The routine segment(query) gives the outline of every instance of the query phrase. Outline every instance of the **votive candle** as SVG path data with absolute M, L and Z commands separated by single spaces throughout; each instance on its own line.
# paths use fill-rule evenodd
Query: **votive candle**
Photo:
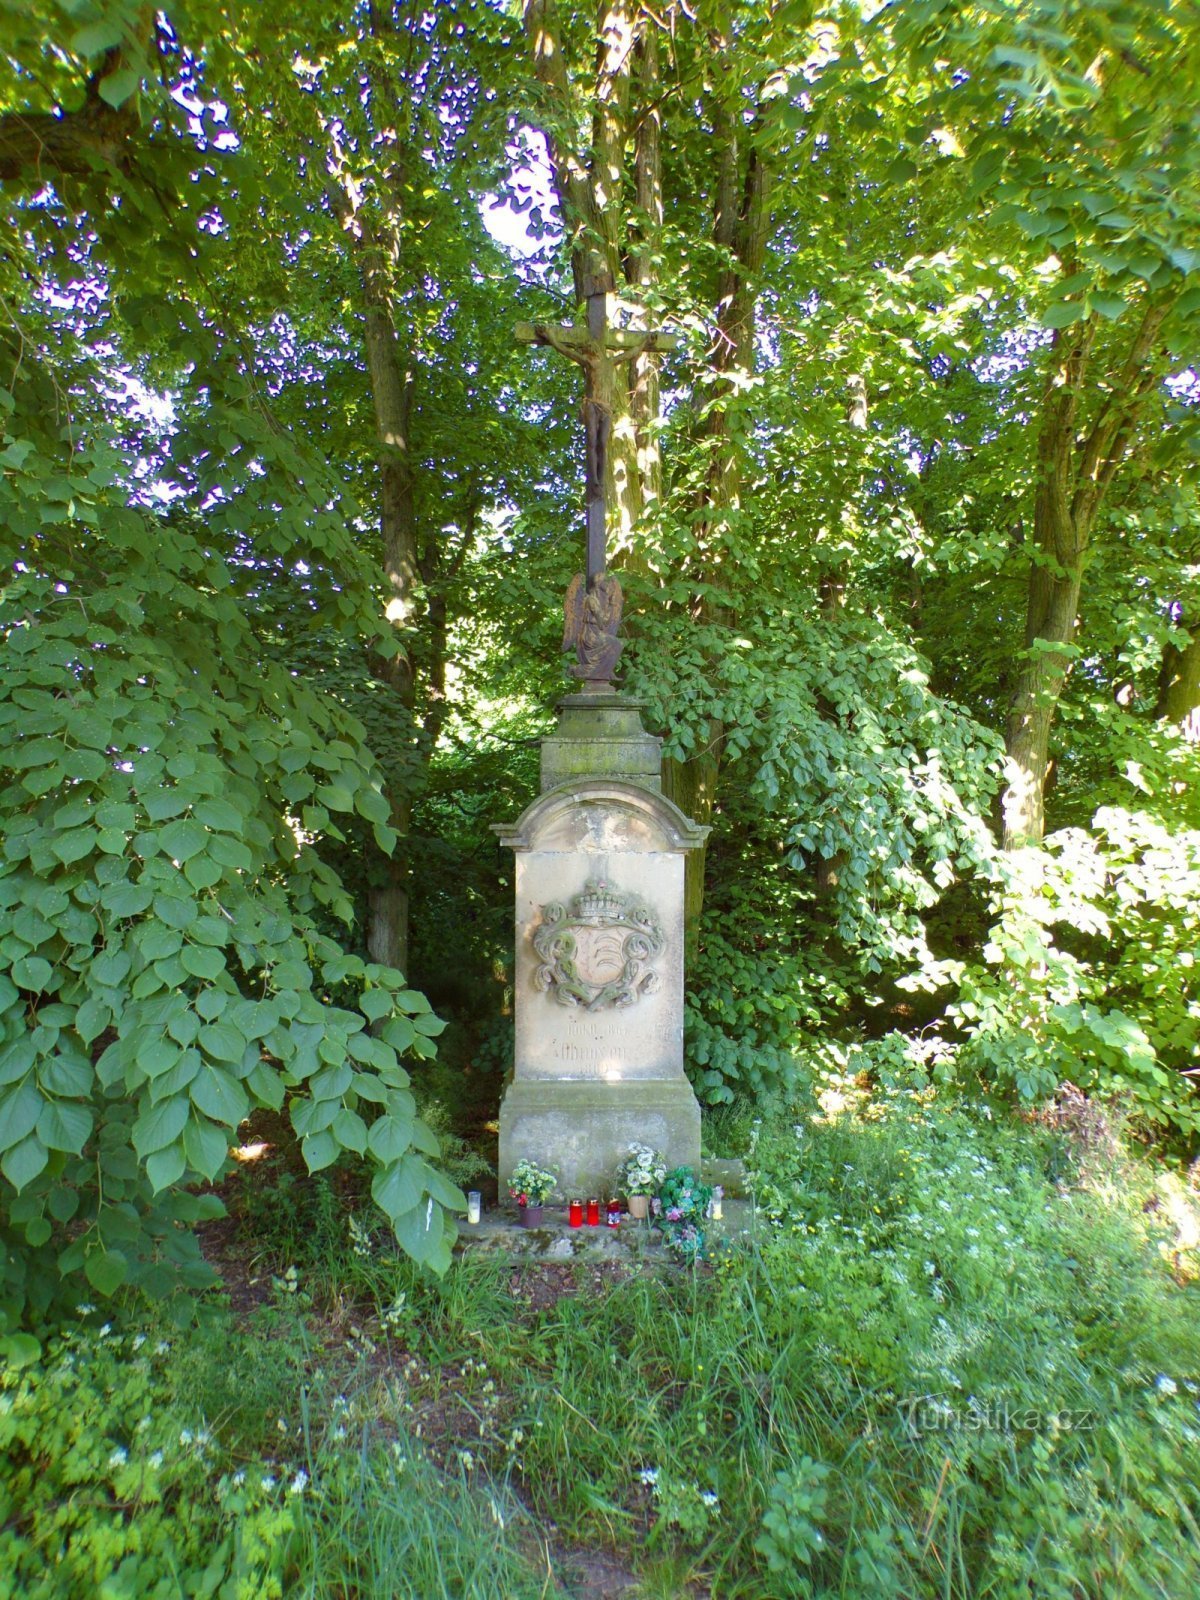
M 586 1221 L 589 1226 L 598 1226 L 600 1222 L 599 1207 L 598 1199 L 589 1199 L 587 1203 Z
M 573 1228 L 581 1226 L 583 1222 L 583 1205 L 581 1200 L 572 1200 L 569 1204 L 569 1225 Z
M 481 1193 L 477 1191 L 469 1191 L 467 1197 L 468 1204 L 467 1213 L 467 1220 L 469 1224 L 478 1224 L 481 1219 Z
M 613 1199 L 608 1202 L 606 1219 L 608 1227 L 618 1227 L 620 1222 L 620 1203 L 618 1199 Z
M 712 1220 L 721 1220 L 723 1216 L 723 1189 L 718 1185 L 713 1191 L 710 1210 Z

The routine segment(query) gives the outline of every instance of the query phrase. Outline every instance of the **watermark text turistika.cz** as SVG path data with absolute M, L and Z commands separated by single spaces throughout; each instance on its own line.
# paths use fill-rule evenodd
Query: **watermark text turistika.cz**
M 1004 1399 L 982 1402 L 970 1397 L 966 1401 L 934 1393 L 905 1398 L 898 1404 L 898 1413 L 910 1438 L 936 1432 L 1060 1433 L 1093 1431 L 1097 1424 L 1096 1413 L 1090 1409 L 1065 1407 L 1049 1408 L 1012 1404 Z

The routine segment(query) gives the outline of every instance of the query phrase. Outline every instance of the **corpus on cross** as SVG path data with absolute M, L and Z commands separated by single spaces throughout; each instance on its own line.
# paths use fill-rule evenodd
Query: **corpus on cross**
M 677 336 L 659 331 L 626 330 L 609 326 L 608 299 L 613 290 L 613 277 L 606 269 L 594 267 L 583 276 L 587 327 L 518 323 L 515 334 L 519 343 L 546 345 L 584 368 L 583 415 L 585 442 L 586 570 L 572 579 L 565 601 L 564 649 L 575 648 L 577 660 L 569 670 L 590 692 L 608 690 L 623 643 L 617 637 L 623 601 L 618 580 L 606 572 L 608 447 L 615 368 L 644 352 L 675 348 Z

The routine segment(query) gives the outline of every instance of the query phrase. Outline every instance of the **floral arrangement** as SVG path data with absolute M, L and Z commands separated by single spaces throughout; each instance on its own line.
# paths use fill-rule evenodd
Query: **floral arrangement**
M 509 1180 L 509 1196 L 522 1206 L 541 1206 L 557 1186 L 557 1173 L 553 1170 L 540 1168 L 532 1161 L 524 1158 L 514 1167 Z
M 700 1182 L 689 1167 L 677 1167 L 669 1173 L 662 1184 L 658 1197 L 652 1203 L 652 1212 L 661 1224 L 666 1246 L 683 1260 L 696 1260 L 703 1256 L 705 1241 L 703 1224 L 712 1195 L 712 1189 Z
M 629 1153 L 620 1170 L 620 1180 L 626 1194 L 630 1196 L 643 1195 L 650 1196 L 656 1194 L 666 1175 L 667 1169 L 661 1156 L 651 1147 L 634 1142 L 629 1145 Z

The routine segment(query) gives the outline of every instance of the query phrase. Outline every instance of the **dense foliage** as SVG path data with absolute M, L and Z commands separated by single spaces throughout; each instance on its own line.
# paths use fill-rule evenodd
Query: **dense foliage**
M 516 349 L 516 316 L 561 320 L 587 272 L 608 272 L 619 323 L 673 322 L 680 349 L 623 366 L 614 387 L 610 541 L 627 590 L 626 680 L 665 739 L 667 790 L 714 833 L 688 884 L 688 1066 L 705 1103 L 770 1102 L 831 1071 L 868 1071 L 879 1083 L 984 1080 L 1029 1103 L 1070 1082 L 1127 1099 L 1141 1130 L 1189 1151 L 1197 1130 L 1198 640 L 1194 337 L 1200 320 L 1195 27 L 1182 3 L 819 6 L 712 0 L 696 6 L 451 3 L 345 7 L 46 2 L 7 8 L 0 86 L 3 753 L 0 757 L 0 1173 L 7 1328 L 58 1296 L 199 1285 L 203 1268 L 182 1224 L 206 1215 L 248 1112 L 283 1110 L 310 1171 L 365 1157 L 377 1200 L 416 1259 L 444 1268 L 460 1194 L 439 1169 L 431 1119 L 485 1122 L 506 1061 L 511 965 L 505 883 L 486 825 L 523 805 L 559 682 L 558 599 L 577 563 L 576 374 L 550 353 Z
M 291 1195 L 271 1192 L 253 1235 L 279 1269 L 258 1279 L 258 1306 L 234 1340 L 224 1318 L 182 1340 L 153 1323 L 115 1329 L 97 1311 L 35 1362 L 0 1378 L 4 1572 L 30 1596 L 188 1592 L 221 1596 L 452 1595 L 464 1600 L 520 1600 L 619 1581 L 664 1600 L 700 1590 L 722 1600 L 781 1600 L 781 1596 L 1135 1600 L 1191 1594 L 1199 1578 L 1195 1529 L 1197 1201 L 1178 1180 L 1128 1161 L 1112 1128 L 1080 1101 L 1064 1127 L 1013 1126 L 984 1102 L 949 1111 L 933 1097 L 899 1094 L 859 1114 L 763 1123 L 752 1154 L 763 1206 L 754 1243 L 708 1267 L 599 1279 L 596 1262 L 530 1270 L 515 1300 L 511 1264 L 471 1257 L 441 1282 L 413 1272 L 364 1214 L 349 1237 L 337 1209 L 320 1202 L 298 1220 Z

